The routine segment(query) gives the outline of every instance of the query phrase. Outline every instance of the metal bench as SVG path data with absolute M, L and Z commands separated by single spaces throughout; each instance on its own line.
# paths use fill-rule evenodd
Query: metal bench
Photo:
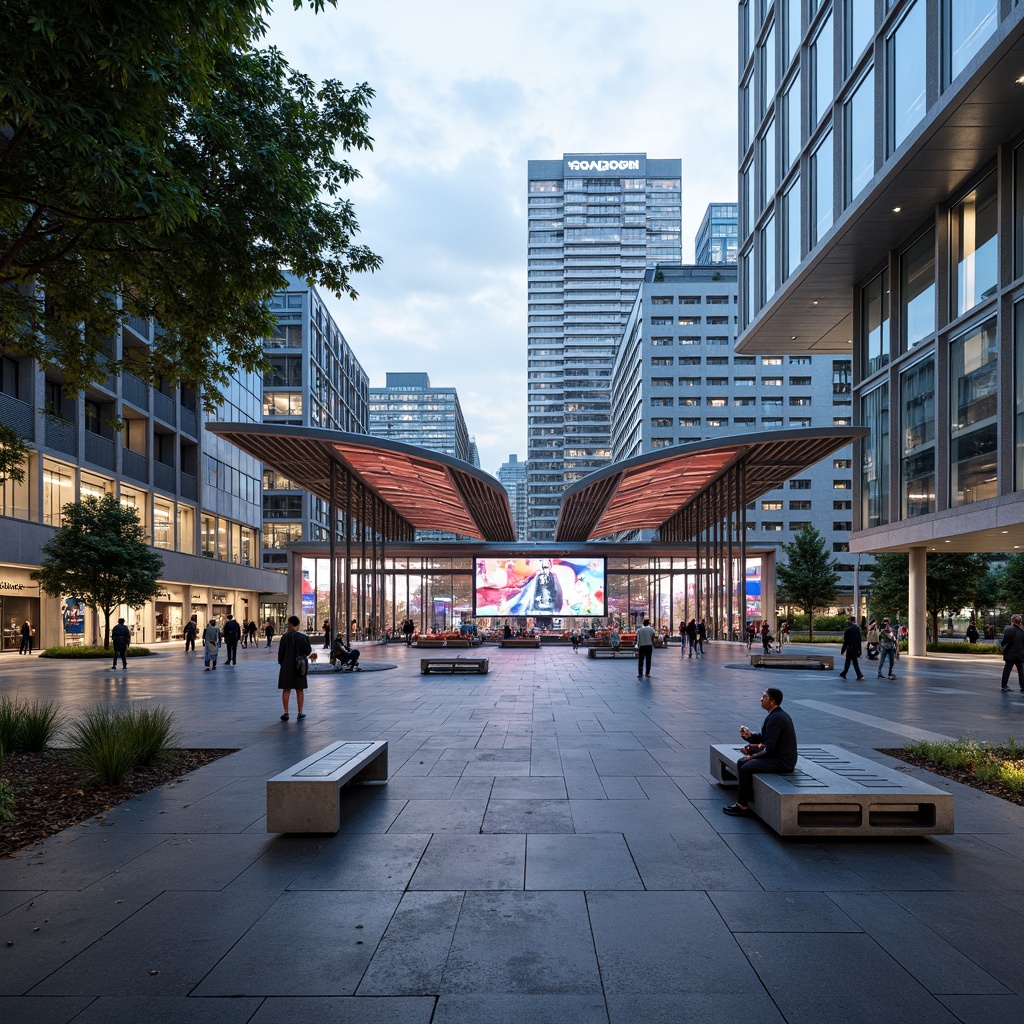
M 504 639 L 499 640 L 499 647 L 506 648 L 530 648 L 539 649 L 541 646 L 541 640 L 533 638 L 518 638 Z
M 588 658 L 592 659 L 596 659 L 600 657 L 615 657 L 635 658 L 637 654 L 636 648 L 626 647 L 615 648 L 607 647 L 590 647 L 588 650 Z
M 388 741 L 337 741 L 306 758 L 267 782 L 267 833 L 338 833 L 340 826 L 340 789 L 347 783 L 386 783 L 388 779 Z
M 429 674 L 433 672 L 487 674 L 489 669 L 489 658 L 465 658 L 460 656 L 455 658 L 425 658 L 420 660 L 420 674 Z
M 910 836 L 954 833 L 953 795 L 834 745 L 800 745 L 798 762 L 792 774 L 755 774 L 751 810 L 782 836 Z M 710 746 L 710 771 L 720 784 L 738 784 L 737 761 L 742 755 L 742 744 L 714 744 Z
M 750 654 L 750 664 L 754 667 L 781 668 L 810 668 L 830 670 L 834 669 L 834 656 L 819 654 L 798 655 L 782 654 L 762 654 Z

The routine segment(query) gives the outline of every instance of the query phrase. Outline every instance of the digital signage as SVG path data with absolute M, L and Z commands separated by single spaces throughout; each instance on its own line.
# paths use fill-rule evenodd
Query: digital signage
M 480 558 L 476 560 L 474 606 L 476 616 L 603 616 L 605 612 L 605 560 L 601 558 L 578 558 L 544 557 L 521 558 L 509 556 L 496 558 Z

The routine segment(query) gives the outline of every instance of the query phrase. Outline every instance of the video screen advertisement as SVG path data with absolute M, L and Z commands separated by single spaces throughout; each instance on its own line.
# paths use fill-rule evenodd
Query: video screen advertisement
M 601 558 L 506 558 L 477 558 L 474 590 L 475 616 L 605 616 L 605 560 Z

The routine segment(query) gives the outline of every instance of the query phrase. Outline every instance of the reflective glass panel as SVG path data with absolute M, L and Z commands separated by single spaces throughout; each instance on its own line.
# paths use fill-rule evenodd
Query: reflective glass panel
M 801 14 L 802 0 L 786 0 L 785 29 L 785 63 L 787 67 L 798 51 L 802 33 Z
M 888 523 L 889 473 L 889 412 L 888 385 L 884 384 L 862 397 L 862 425 L 870 428 L 870 435 L 862 441 L 861 494 L 862 516 L 862 528 L 867 529 Z
M 812 46 L 812 63 L 814 74 L 812 101 L 812 124 L 816 124 L 829 112 L 834 94 L 834 53 L 833 20 L 830 12 L 824 20 Z
M 770 301 L 776 290 L 775 243 L 775 219 L 772 215 L 765 223 L 761 232 L 761 256 L 764 286 L 763 301 Z
M 901 374 L 902 430 L 901 456 L 902 496 L 902 516 L 906 519 L 935 511 L 935 377 L 934 362 L 930 357 Z
M 863 53 L 871 39 L 874 31 L 874 0 L 846 0 L 847 45 L 846 50 L 846 71 L 848 74 Z
M 935 257 L 934 250 L 934 231 L 930 230 L 901 255 L 901 275 L 902 324 L 901 333 L 902 352 L 912 348 L 935 332 L 936 320 Z
M 896 149 L 918 124 L 925 112 L 927 71 L 926 8 L 925 0 L 916 0 L 889 40 L 889 130 L 890 152 Z
M 865 377 L 870 375 L 889 363 L 889 292 L 888 271 L 883 271 L 870 282 L 862 291 L 862 334 L 863 369 Z
M 995 294 L 998 284 L 998 223 L 996 174 L 992 173 L 951 210 L 951 229 L 952 261 L 956 277 L 952 279 L 951 314 L 954 319 Z
M 1024 302 L 1018 302 L 1014 308 L 1014 341 L 1015 363 L 1014 395 L 1015 490 L 1024 490 Z
M 774 23 L 770 28 L 761 49 L 761 69 L 762 67 L 760 112 L 762 116 L 773 100 L 776 86 L 775 35 Z
M 801 148 L 801 106 L 800 77 L 798 73 L 786 93 L 784 106 L 785 114 L 785 165 L 788 170 L 798 158 Z
M 997 447 L 998 436 L 997 421 L 998 349 L 995 317 L 953 340 L 950 346 L 950 410 L 952 419 L 950 441 L 950 503 L 955 506 L 995 497 L 998 492 Z
M 949 57 L 950 80 L 955 79 L 994 32 L 999 21 L 998 0 L 946 0 L 946 44 Z
M 761 206 L 762 211 L 766 204 L 771 202 L 776 187 L 775 160 L 775 122 L 773 119 L 767 127 L 761 140 L 762 187 Z
M 833 221 L 833 141 L 832 132 L 830 129 L 823 138 L 812 156 L 812 180 L 813 184 L 811 221 L 814 235 L 811 244 L 816 244 L 827 232 Z
M 846 183 L 846 202 L 850 203 L 859 195 L 872 179 L 874 172 L 874 82 L 872 73 L 870 69 L 845 107 L 846 153 L 845 179 Z
M 792 274 L 801 261 L 801 239 L 800 180 L 798 176 L 784 197 L 783 212 L 785 227 L 784 243 L 785 247 L 784 264 L 786 279 Z
M 1014 241 L 1014 278 L 1020 277 L 1024 272 L 1024 145 L 1015 149 L 1014 156 L 1013 237 Z

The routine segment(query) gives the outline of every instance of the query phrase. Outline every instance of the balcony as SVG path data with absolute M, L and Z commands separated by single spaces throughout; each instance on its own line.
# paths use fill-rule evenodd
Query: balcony
M 0 421 L 9 426 L 21 437 L 28 441 L 34 441 L 34 419 L 32 406 L 8 395 L 0 392 Z
M 85 434 L 85 460 L 95 465 L 100 466 L 113 472 L 116 467 L 116 455 L 113 441 L 86 429 Z
M 174 493 L 175 488 L 175 472 L 174 467 L 160 462 L 154 462 L 153 466 L 154 476 L 154 486 L 168 492 Z
M 129 373 L 123 373 L 121 377 L 122 383 L 122 396 L 123 400 L 142 410 L 149 410 L 149 387 L 140 379 Z
M 77 458 L 78 452 L 78 431 L 77 424 L 58 418 L 48 417 L 46 421 L 45 434 L 45 443 L 48 447 Z
M 122 474 L 140 483 L 149 483 L 149 461 L 147 457 L 127 448 L 122 448 Z

